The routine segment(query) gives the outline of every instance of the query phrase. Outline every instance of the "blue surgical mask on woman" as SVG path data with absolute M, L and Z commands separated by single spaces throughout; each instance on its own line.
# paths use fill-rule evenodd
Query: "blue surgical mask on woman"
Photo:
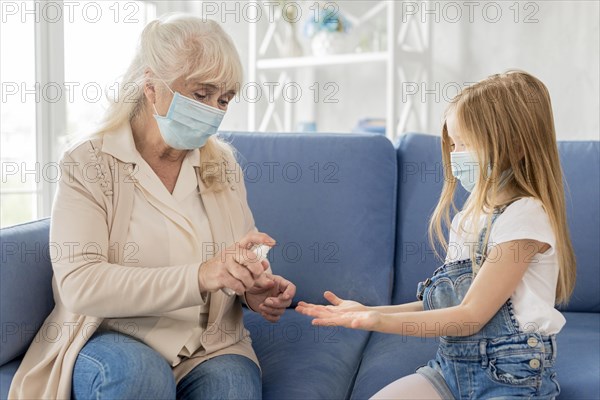
M 158 124 L 159 130 L 164 140 L 170 147 L 180 150 L 189 150 L 202 147 L 211 136 L 217 133 L 219 127 L 225 114 L 225 111 L 209 106 L 198 101 L 194 100 L 175 92 L 163 81 L 174 95 L 168 110 L 166 116 L 159 116 L 154 104 L 155 118 Z
M 451 152 L 450 154 L 451 168 L 452 174 L 455 178 L 459 179 L 461 184 L 467 192 L 472 192 L 473 189 L 479 177 L 479 163 L 474 152 L 465 151 L 461 152 Z

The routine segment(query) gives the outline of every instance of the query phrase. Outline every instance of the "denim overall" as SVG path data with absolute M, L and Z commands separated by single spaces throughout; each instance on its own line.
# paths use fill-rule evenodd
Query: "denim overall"
M 476 333 L 468 336 L 441 336 L 438 350 L 435 358 L 416 370 L 430 381 L 444 399 L 504 399 L 515 398 L 552 399 L 561 393 L 554 369 L 556 354 L 556 335 L 545 336 L 533 330 L 525 332 L 521 330 L 514 314 L 512 302 L 509 297 L 507 301 L 486 325 Z M 423 301 L 424 310 L 438 309 L 460 305 L 473 280 L 471 259 L 457 261 L 446 263 L 435 270 L 432 277 L 418 284 L 417 298 Z M 486 231 L 485 226 L 479 236 L 475 258 L 477 265 L 481 266 L 486 259 L 482 250 Z M 507 206 L 494 210 L 492 217 L 492 225 Z M 458 332 L 458 325 L 448 328 L 448 332 Z

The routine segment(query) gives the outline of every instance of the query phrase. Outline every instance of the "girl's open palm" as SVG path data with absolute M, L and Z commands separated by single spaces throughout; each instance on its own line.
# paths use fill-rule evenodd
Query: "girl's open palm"
M 379 313 L 375 311 L 369 311 L 367 307 L 356 301 L 346 300 L 341 299 L 332 292 L 326 291 L 324 297 L 333 305 L 317 305 L 300 301 L 295 309 L 297 312 L 316 318 L 311 322 L 315 325 L 332 326 L 341 326 L 349 328 L 371 330 L 379 321 Z
M 326 291 L 324 294 L 325 299 L 329 301 L 333 305 L 327 305 L 327 306 L 308 303 L 301 301 L 298 304 L 299 309 L 295 309 L 300 312 L 300 310 L 313 310 L 327 309 L 335 311 L 366 311 L 367 307 L 358 302 L 350 300 L 346 300 L 342 299 L 337 296 L 332 292 Z M 304 312 L 303 312 L 303 314 L 310 315 Z

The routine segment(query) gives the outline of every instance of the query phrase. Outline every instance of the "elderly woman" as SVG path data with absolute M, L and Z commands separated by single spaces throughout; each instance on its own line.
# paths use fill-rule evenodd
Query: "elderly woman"
M 242 319 L 242 302 L 271 322 L 277 321 L 295 294 L 295 286 L 284 278 L 271 274 L 269 263 L 250 250 L 254 245 L 275 245 L 274 239 L 256 230 L 247 202 L 243 176 L 229 146 L 214 135 L 242 78 L 241 61 L 229 36 L 214 22 L 186 15 L 169 15 L 146 25 L 136 54 L 97 134 L 65 151 L 60 163 L 62 174 L 52 212 L 51 233 L 55 307 L 31 345 L 12 382 L 9 398 L 143 399 L 164 398 L 261 398 L 261 377 L 258 362 Z

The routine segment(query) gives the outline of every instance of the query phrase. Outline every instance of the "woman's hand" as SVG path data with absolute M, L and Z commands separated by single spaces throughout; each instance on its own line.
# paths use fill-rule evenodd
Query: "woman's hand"
M 241 295 L 254 286 L 258 279 L 263 275 L 269 264 L 260 263 L 256 254 L 249 249 L 256 244 L 264 244 L 270 246 L 275 246 L 275 240 L 266 234 L 258 232 L 250 232 L 238 243 L 234 244 L 200 266 L 198 279 L 201 291 L 215 292 L 223 288 L 229 288 L 236 292 L 236 294 Z
M 372 311 L 367 307 L 355 301 L 341 299 L 332 292 L 328 291 L 323 295 L 332 305 L 325 306 L 312 304 L 300 301 L 295 311 L 315 318 L 312 322 L 313 325 L 331 326 L 341 326 L 354 329 L 374 330 L 380 320 L 381 314 L 376 311 Z
M 267 320 L 271 322 L 277 322 L 288 307 L 289 307 L 296 292 L 296 286 L 292 283 L 281 276 L 264 273 L 262 277 L 255 282 L 255 285 L 246 292 L 246 300 L 249 307 L 253 310 L 259 313 Z M 269 269 L 269 263 L 267 259 L 262 261 L 265 270 Z

